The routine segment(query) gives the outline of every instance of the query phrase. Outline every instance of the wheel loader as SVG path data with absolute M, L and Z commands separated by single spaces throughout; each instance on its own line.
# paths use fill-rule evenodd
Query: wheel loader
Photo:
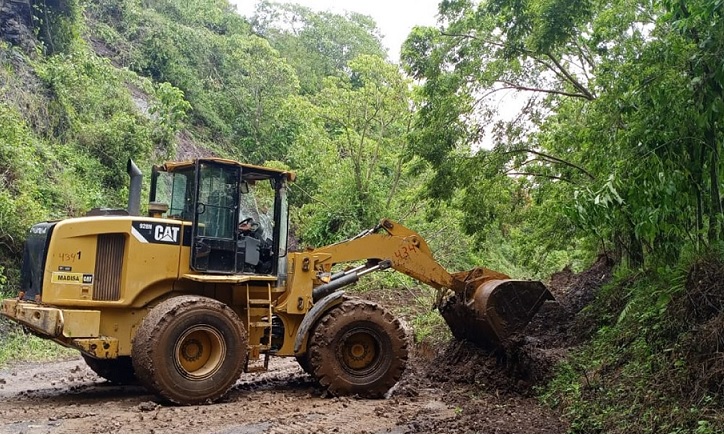
M 438 308 L 457 338 L 484 344 L 496 344 L 525 325 L 551 293 L 539 282 L 511 280 L 508 276 L 483 268 L 451 274 L 435 261 L 425 240 L 417 233 L 389 219 L 348 240 L 328 246 L 297 252 L 289 252 L 287 190 L 295 173 L 216 158 L 206 158 L 153 166 L 147 216 L 140 216 L 141 172 L 131 160 L 128 164 L 131 179 L 128 210 L 92 209 L 86 216 L 39 223 L 30 228 L 23 255 L 19 297 L 2 301 L 1 313 L 37 335 L 79 350 L 92 371 L 114 383 L 140 382 L 152 392 L 170 402 L 183 405 L 209 403 L 221 398 L 235 383 L 243 372 L 265 371 L 271 356 L 294 357 L 330 394 L 380 398 L 397 383 L 406 367 L 410 345 L 409 333 L 400 320 L 378 304 L 349 296 L 344 289 L 365 275 L 387 269 L 395 269 L 439 290 Z

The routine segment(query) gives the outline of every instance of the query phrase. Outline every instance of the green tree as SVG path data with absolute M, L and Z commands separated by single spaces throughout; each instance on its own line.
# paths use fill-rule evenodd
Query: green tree
M 278 50 L 283 58 L 295 68 L 300 81 L 302 94 L 313 94 L 321 90 L 325 77 L 338 75 L 346 70 L 351 60 L 363 54 L 386 58 L 386 51 L 381 42 L 380 31 L 371 17 L 351 12 L 341 15 L 328 12 L 315 12 L 303 6 L 288 3 L 282 4 L 262 0 L 258 5 L 252 21 L 254 32 L 269 40 L 272 46 Z
M 559 211 L 565 211 L 583 238 L 597 237 L 603 248 L 617 251 L 638 266 L 648 258 L 674 261 L 691 240 L 701 247 L 719 240 L 721 224 L 719 163 L 721 86 L 715 60 L 720 53 L 719 8 L 714 1 L 684 7 L 672 4 L 668 13 L 661 3 L 643 3 L 627 0 L 603 3 L 533 0 L 522 2 L 503 0 L 476 2 L 457 0 L 441 2 L 442 29 L 418 28 L 409 36 L 402 53 L 409 73 L 425 82 L 421 90 L 424 98 L 412 143 L 416 152 L 432 164 L 438 173 L 430 193 L 444 199 L 455 186 L 470 190 L 471 183 L 490 183 L 496 173 L 510 176 L 511 189 L 524 176 L 531 182 L 525 188 L 534 205 L 547 201 L 541 194 L 560 201 Z M 493 97 L 509 90 L 528 96 L 517 115 L 508 120 L 499 118 L 499 104 Z M 486 207 L 466 207 L 469 218 L 485 221 Z M 510 202 L 511 211 L 503 215 L 515 220 L 516 210 L 526 211 Z
M 317 147 L 314 157 L 305 161 L 315 169 L 318 182 L 316 196 L 318 201 L 306 205 L 303 211 L 310 220 L 304 240 L 313 244 L 327 243 L 373 225 L 393 208 L 393 203 L 399 192 L 405 159 L 405 138 L 409 132 L 411 116 L 410 84 L 395 66 L 378 57 L 362 55 L 349 62 L 350 75 L 346 77 L 328 77 L 321 92 L 313 98 L 320 129 L 328 139 L 324 141 L 325 148 Z
M 267 160 L 283 160 L 287 153 L 291 123 L 288 117 L 286 100 L 297 94 L 299 85 L 294 71 L 265 40 L 257 37 L 244 38 L 235 36 L 227 41 L 228 54 L 221 70 L 222 77 L 219 85 L 230 101 L 229 112 L 237 114 L 231 122 L 234 135 L 234 141 L 246 161 L 259 164 Z

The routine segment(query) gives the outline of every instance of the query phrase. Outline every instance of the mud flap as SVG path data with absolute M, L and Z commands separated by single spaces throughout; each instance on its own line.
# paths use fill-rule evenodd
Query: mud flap
M 537 312 L 546 300 L 552 300 L 553 296 L 541 282 L 504 279 L 492 279 L 484 282 L 476 287 L 467 286 L 466 290 L 454 291 L 438 304 L 438 308 L 456 339 L 467 340 L 482 346 L 496 345 L 512 334 L 523 329 Z

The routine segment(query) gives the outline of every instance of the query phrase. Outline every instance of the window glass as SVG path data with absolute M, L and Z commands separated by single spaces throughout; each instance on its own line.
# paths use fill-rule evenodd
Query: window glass
M 168 217 L 187 220 L 193 220 L 193 212 L 194 168 L 171 173 L 165 172 L 159 172 L 156 183 L 156 192 L 155 196 L 156 202 L 167 204 L 169 208 L 167 212 Z
M 201 169 L 198 204 L 198 227 L 199 234 L 208 237 L 226 238 L 230 239 L 234 238 L 237 225 L 234 218 L 238 199 L 238 169 L 202 164 Z
M 274 232 L 274 200 L 275 192 L 269 180 L 264 180 L 254 183 L 249 183 L 249 192 L 240 194 L 240 212 L 239 216 L 240 222 L 248 218 L 252 218 L 259 225 L 262 230 L 262 241 L 272 240 Z

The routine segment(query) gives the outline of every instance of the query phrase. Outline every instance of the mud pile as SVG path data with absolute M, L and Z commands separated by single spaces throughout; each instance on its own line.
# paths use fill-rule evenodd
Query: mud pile
M 705 397 L 724 397 L 724 339 L 724 261 L 716 256 L 712 255 L 703 258 L 692 266 L 686 278 L 683 292 L 672 300 L 670 311 L 672 323 L 677 324 L 680 332 L 674 347 L 675 357 L 685 360 L 689 369 L 686 375 L 685 388 L 680 388 L 680 393 L 690 399 Z
M 516 394 L 524 396 L 532 396 L 532 387 L 551 379 L 556 364 L 566 357 L 570 348 L 579 343 L 582 337 L 578 330 L 585 329 L 577 315 L 582 309 L 593 301 L 600 288 L 610 280 L 614 261 L 603 255 L 586 271 L 575 274 L 568 268 L 553 275 L 548 286 L 556 301 L 547 301 L 538 313 L 524 330 L 508 339 L 498 348 L 484 349 L 465 342 L 452 342 L 431 358 L 425 368 L 427 377 L 434 383 L 473 384 L 486 391 L 496 394 Z
M 393 397 L 414 397 L 430 390 L 443 391 L 439 400 L 456 406 L 457 414 L 445 422 L 437 421 L 433 424 L 421 418 L 413 428 L 415 432 L 480 433 L 561 433 L 570 429 L 562 417 L 549 409 L 543 409 L 534 396 L 534 386 L 542 384 L 553 375 L 553 369 L 582 338 L 577 332 L 581 324 L 576 315 L 596 298 L 599 288 L 610 280 L 614 262 L 602 255 L 588 270 L 575 275 L 569 268 L 554 274 L 548 284 L 549 289 L 556 299 L 545 303 L 539 312 L 525 329 L 496 348 L 481 348 L 470 343 L 453 340 L 442 348 L 437 349 L 423 343 L 419 346 L 407 371 L 393 393 Z

